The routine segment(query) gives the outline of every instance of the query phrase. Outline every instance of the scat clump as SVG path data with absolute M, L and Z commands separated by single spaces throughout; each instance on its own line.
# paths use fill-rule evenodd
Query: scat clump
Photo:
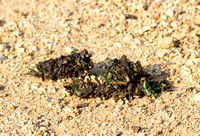
M 117 101 L 117 100 L 126 98 L 128 99 L 132 99 L 136 96 L 137 96 L 141 97 L 145 95 L 155 97 L 154 94 L 165 90 L 170 88 L 168 81 L 166 81 L 166 74 L 164 74 L 160 76 L 153 76 L 144 71 L 139 61 L 135 63 L 132 62 L 128 60 L 126 56 L 124 55 L 118 60 L 119 59 L 114 59 L 111 66 L 107 68 L 107 70 L 104 74 L 100 75 L 102 81 L 91 82 L 91 80 L 87 78 L 87 82 L 84 82 L 84 79 L 79 78 L 81 79 L 76 80 L 72 83 L 66 83 L 65 87 L 69 93 L 77 95 L 79 97 L 84 98 L 95 97 L 99 97 L 102 99 L 108 99 L 112 97 Z
M 43 81 L 44 79 L 48 79 L 55 80 L 65 78 L 74 77 L 85 76 L 83 75 L 93 67 L 93 63 L 90 58 L 91 56 L 86 49 L 78 53 L 74 52 L 71 54 L 67 56 L 62 56 L 58 58 L 54 59 L 46 60 L 37 64 L 36 65 L 37 70 L 30 69 L 28 73 L 25 74 L 30 75 L 31 75 L 39 77 L 42 77 Z

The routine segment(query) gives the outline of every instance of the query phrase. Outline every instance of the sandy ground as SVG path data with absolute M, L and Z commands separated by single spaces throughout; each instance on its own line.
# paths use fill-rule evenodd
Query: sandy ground
M 111 135 L 115 136 L 122 135 L 138 135 L 142 136 L 149 135 L 155 136 L 160 135 L 167 135 L 180 136 L 185 135 L 200 136 L 200 26 L 200 0 L 194 0 L 98 0 L 31 0 L 0 0 L 0 131 L 1 135 L 85 135 L 90 136 L 97 135 Z M 95 63 L 104 62 L 109 59 L 120 58 L 123 54 L 128 56 L 131 61 L 135 61 L 139 60 L 144 67 L 148 67 L 147 69 L 151 74 L 161 67 L 161 71 L 169 73 L 168 79 L 174 86 L 172 91 L 156 95 L 156 99 L 149 97 L 138 98 L 131 101 L 122 101 L 114 102 L 112 99 L 103 101 L 98 99 L 81 99 L 74 96 L 69 96 L 63 86 L 63 80 L 55 82 L 24 75 L 34 64 L 44 60 L 70 54 L 74 50 L 79 50 L 86 49 L 93 53 L 93 60 Z

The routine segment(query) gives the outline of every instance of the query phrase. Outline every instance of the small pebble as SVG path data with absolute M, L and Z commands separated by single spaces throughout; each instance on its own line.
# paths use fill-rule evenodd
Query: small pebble
M 172 122 L 173 127 L 174 126 L 178 126 L 180 124 L 177 122 Z
M 5 20 L 0 20 L 0 26 L 2 26 L 7 22 Z
M 8 60 L 7 59 L 7 57 L 3 55 L 1 56 L 0 57 L 0 61 Z
M 185 38 L 186 36 L 186 35 L 183 31 L 183 33 L 178 32 L 176 33 L 175 34 L 176 38 L 180 40 Z
M 6 108 L 9 110 L 15 110 L 17 107 L 18 106 L 10 105 Z
M 138 136 L 148 136 L 144 133 L 139 133 Z
M 0 46 L 0 52 L 4 50 L 6 48 L 6 44 L 1 43 Z
M 121 99 L 117 102 L 121 105 L 124 105 L 125 103 L 125 101 Z
M 149 6 L 148 4 L 144 4 L 143 6 L 144 10 L 148 10 Z
M 114 42 L 114 46 L 119 48 L 122 47 L 121 43 L 117 42 L 115 44 Z
M 0 90 L 4 90 L 5 87 L 1 85 L 0 86 Z
M 73 50 L 71 47 L 67 46 L 65 50 L 66 52 L 66 53 L 70 54 Z
M 26 109 L 25 110 L 29 108 L 26 106 L 22 109 Z
M 163 37 L 165 38 L 161 38 L 158 42 L 159 47 L 162 48 L 168 48 L 173 46 L 173 37 Z
M 88 133 L 87 136 L 93 136 L 93 133 Z
M 129 36 L 125 36 L 127 37 L 123 37 L 123 41 L 127 43 L 130 43 L 128 42 L 132 41 L 133 38 Z
M 165 93 L 169 96 L 170 94 L 171 96 L 171 92 L 170 92 Z
M 200 25 L 200 15 L 196 15 L 194 20 L 195 24 Z
M 25 49 L 23 48 L 19 48 L 18 51 L 20 53 L 24 53 L 25 51 Z
M 36 84 L 32 84 L 31 87 L 31 89 L 36 90 L 40 87 Z
M 196 94 L 195 93 L 194 100 L 196 101 L 200 101 L 200 93 Z
M 68 15 L 66 16 L 70 16 L 73 15 L 73 12 L 69 11 L 64 12 Z
M 163 122 L 164 121 L 160 118 L 159 117 L 156 121 L 157 124 L 162 124 Z
M 172 12 L 174 12 L 174 14 L 179 15 L 184 13 L 186 12 L 182 9 L 176 9 Z
M 48 96 L 47 101 L 51 102 L 53 100 L 51 99 L 53 98 L 49 97 Z
M 188 87 L 187 89 L 186 87 L 186 92 L 191 92 L 196 88 L 194 87 Z
M 177 93 L 176 96 L 176 98 L 180 98 L 181 96 L 181 94 Z
M 116 111 L 120 111 L 124 109 L 122 108 L 124 107 L 120 106 L 116 108 Z
M 119 136 L 123 133 L 120 131 L 116 130 L 113 132 L 113 136 Z
M 156 2 L 153 2 L 151 6 L 152 6 L 153 9 L 157 9 L 160 8 L 160 4 L 159 1 L 154 1 Z
M 130 14 L 126 14 L 124 15 L 125 19 L 137 19 L 138 17 L 134 15 Z
M 173 16 L 173 11 L 170 9 L 169 9 L 164 13 L 167 15 L 172 18 Z
M 138 133 L 141 129 L 141 127 L 139 126 L 131 126 L 131 129 L 133 133 Z
M 156 118 L 151 118 L 151 120 L 153 123 L 156 122 Z

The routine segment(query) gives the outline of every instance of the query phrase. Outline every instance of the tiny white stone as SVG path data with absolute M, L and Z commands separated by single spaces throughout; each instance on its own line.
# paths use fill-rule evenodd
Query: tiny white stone
M 67 46 L 65 50 L 66 52 L 67 53 L 71 53 L 73 50 L 71 47 Z
M 200 15 L 196 15 L 195 18 L 195 20 L 194 20 L 196 24 L 200 24 Z
M 129 42 L 133 41 L 132 40 L 132 37 L 128 36 L 127 36 L 123 38 L 123 41 L 128 43 Z
M 143 32 L 145 32 L 151 29 L 151 26 L 146 26 L 142 28 Z
M 154 122 L 156 121 L 156 118 L 151 118 L 151 121 Z
M 121 32 L 121 28 L 119 27 L 114 28 L 119 32 Z
M 141 44 L 141 43 L 140 39 L 136 38 L 135 37 L 134 42 L 137 44 Z
M 19 53 L 24 53 L 25 51 L 25 49 L 23 48 L 19 48 L 18 52 L 19 50 Z
M 114 46 L 119 48 L 122 47 L 121 43 L 117 42 L 115 44 L 114 42 Z
M 46 90 L 46 88 L 42 87 L 40 87 L 39 90 L 39 92 L 45 92 Z
M 196 101 L 200 101 L 200 93 L 196 94 L 195 93 L 194 100 Z
M 31 84 L 31 89 L 36 90 L 40 87 L 39 86 L 34 84 L 32 86 Z
M 172 22 L 171 25 L 173 28 L 178 28 L 178 25 L 176 23 Z
M 170 9 L 169 8 L 166 12 L 165 11 L 166 15 L 170 16 L 172 19 L 173 13 L 174 12 Z
M 87 136 L 93 136 L 93 134 L 92 133 L 88 133 Z
M 6 44 L 0 44 L 0 52 L 4 50 L 6 48 Z

